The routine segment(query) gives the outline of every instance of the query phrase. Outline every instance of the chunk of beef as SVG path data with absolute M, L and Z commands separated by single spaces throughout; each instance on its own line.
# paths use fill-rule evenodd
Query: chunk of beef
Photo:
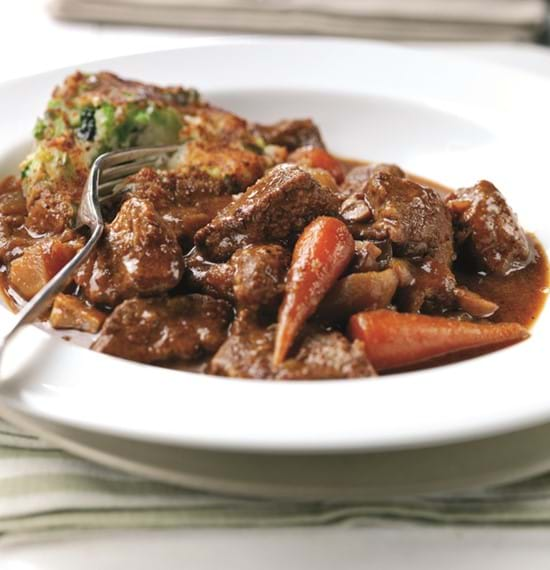
M 269 144 L 284 146 L 290 151 L 306 146 L 325 148 L 320 132 L 318 128 L 311 119 L 303 119 L 299 120 L 283 120 L 271 125 L 258 125 L 256 128 L 261 137 Z
M 375 238 L 390 238 L 395 254 L 413 258 L 428 256 L 441 258 L 451 262 L 454 254 L 453 245 L 453 232 L 451 218 L 445 205 L 436 192 L 405 178 L 401 178 L 384 172 L 378 172 L 370 178 L 367 185 L 366 198 L 372 210 L 374 223 L 370 230 Z
M 186 289 L 195 292 L 207 294 L 216 298 L 220 298 L 232 301 L 234 300 L 233 282 L 234 276 L 234 267 L 229 263 L 215 263 L 207 261 L 199 254 L 195 248 L 189 254 L 185 256 L 185 272 L 183 280 L 183 284 Z
M 380 245 L 383 251 L 379 253 L 383 269 L 392 257 L 391 241 L 387 238 L 371 240 L 373 232 L 370 224 L 373 220 L 373 213 L 367 197 L 367 185 L 372 175 L 383 172 L 399 177 L 405 177 L 404 173 L 398 166 L 380 163 L 382 164 L 362 165 L 350 170 L 338 191 L 343 200 L 340 209 L 340 215 L 347 222 L 351 233 L 357 241 L 356 254 L 354 261 L 354 271 L 369 271 L 377 268 L 372 266 L 372 262 L 377 258 L 373 256 L 373 243 Z M 370 249 L 371 255 L 367 257 L 367 249 Z M 367 266 L 363 268 L 363 262 L 368 262 Z
M 367 184 L 370 178 L 374 175 L 383 172 L 401 178 L 405 178 L 405 173 L 396 165 L 381 163 L 373 163 L 375 164 L 362 165 L 352 168 L 347 174 L 343 183 L 340 188 L 340 193 L 346 198 L 355 195 L 365 195 L 367 191 Z
M 275 324 L 266 329 L 256 324 L 245 311 L 232 325 L 227 339 L 212 358 L 207 369 L 208 373 L 224 376 L 248 378 L 266 379 L 275 377 L 272 360 L 275 334 Z
M 146 295 L 166 291 L 176 286 L 182 277 L 184 264 L 182 251 L 174 234 L 166 227 L 150 201 L 133 197 L 124 203 L 112 224 L 108 225 L 97 249 L 76 274 L 75 281 L 89 301 L 112 306 L 123 300 L 139 294 Z
M 409 285 L 398 291 L 396 304 L 403 312 L 413 312 L 440 313 L 455 308 L 456 302 L 455 290 L 456 286 L 456 279 L 447 261 L 441 261 L 440 259 L 428 257 L 419 262 L 409 264 L 413 278 Z
M 285 278 L 290 264 L 290 252 L 279 245 L 252 245 L 238 250 L 232 256 L 230 263 L 234 270 L 233 288 L 237 306 L 242 308 L 255 309 L 263 308 L 269 311 L 277 308 L 282 298 L 284 291 Z
M 213 263 L 204 260 L 199 253 L 195 250 L 185 257 L 186 270 L 183 284 L 190 290 L 199 292 L 236 302 L 237 308 L 246 308 L 251 310 L 266 309 L 269 313 L 278 306 L 284 291 L 284 283 L 290 260 L 290 253 L 280 245 L 260 245 L 245 247 L 236 251 L 228 263 Z
M 448 205 L 454 217 L 457 243 L 464 244 L 474 257 L 481 269 L 503 275 L 525 267 L 534 259 L 534 254 L 532 244 L 519 224 L 517 218 L 497 188 L 488 181 L 482 180 L 472 187 L 458 190 L 448 201 Z
M 340 332 L 308 331 L 298 346 L 295 356 L 286 360 L 282 365 L 275 367 L 272 362 L 275 333 L 275 325 L 263 328 L 246 319 L 240 319 L 234 323 L 228 338 L 211 360 L 208 371 L 213 374 L 244 378 L 271 379 L 311 379 L 352 378 L 374 376 L 375 372 L 366 357 L 362 343 L 358 342 L 351 343 Z
M 196 233 L 195 242 L 207 259 L 218 261 L 225 261 L 238 249 L 247 245 L 265 243 L 284 243 L 295 238 L 310 221 L 321 215 L 335 216 L 340 202 L 334 192 L 328 188 L 323 186 L 310 174 L 298 166 L 286 164 L 276 166 L 233 202 L 224 209 L 208 224 Z
M 227 329 L 232 313 L 230 305 L 224 301 L 214 299 L 208 296 L 194 294 L 185 296 L 167 298 L 131 299 L 125 301 L 107 318 L 98 338 L 92 348 L 97 351 L 141 362 L 158 362 L 174 359 L 193 360 L 216 351 L 226 338 Z
M 317 332 L 305 337 L 295 357 L 290 359 L 283 364 L 277 375 L 278 379 L 294 380 L 303 379 L 324 379 L 355 378 L 377 376 L 365 353 L 363 343 L 355 341 L 351 342 L 342 334 L 336 331 L 330 332 Z
M 19 225 L 23 223 L 25 215 L 27 214 L 26 201 L 22 191 L 20 181 L 13 176 L 9 176 L 0 181 L 0 215 L 3 220 L 9 220 L 12 225 L 18 224 Z
M 205 225 L 221 210 L 233 200 L 230 194 L 231 188 L 222 180 L 211 176 L 205 172 L 194 168 L 183 171 L 160 171 L 149 168 L 144 168 L 137 174 L 129 179 L 127 185 L 129 189 L 126 199 L 137 198 L 147 200 L 154 205 L 155 210 L 160 216 L 164 224 L 181 242 L 186 244 L 191 242 L 197 230 Z
M 451 268 L 455 255 L 454 251 L 452 221 L 447 208 L 437 193 L 410 180 L 384 172 L 378 172 L 370 177 L 366 189 L 366 198 L 372 210 L 374 222 L 369 226 L 367 233 L 370 237 L 381 239 L 385 238 L 391 241 L 394 255 L 404 257 L 414 262 L 415 267 L 413 284 L 400 294 L 400 307 L 404 310 L 413 312 L 417 311 L 438 312 L 447 310 L 455 304 L 454 290 L 456 286 L 456 280 Z

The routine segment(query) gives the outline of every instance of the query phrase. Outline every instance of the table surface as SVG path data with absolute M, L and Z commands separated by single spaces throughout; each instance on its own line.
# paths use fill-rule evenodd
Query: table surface
M 378 570 L 399 568 L 418 569 L 485 569 L 488 561 L 500 570 L 516 569 L 527 564 L 529 570 L 547 569 L 550 561 L 550 530 L 538 528 L 465 528 L 393 525 L 358 529 L 337 527 L 317 529 L 143 531 L 75 534 L 71 541 L 40 542 L 0 546 L 0 565 L 3 570 L 69 570 L 78 565 L 79 570 L 117 570 L 122 567 L 143 570 L 155 567 L 170 570 L 185 566 L 197 570 L 223 567 L 260 568 L 267 570 L 284 566 L 290 569 L 364 568 L 367 563 Z M 176 48 L 225 39 L 228 35 L 196 31 L 93 24 L 71 24 L 52 21 L 45 11 L 46 0 L 21 0 L 3 4 L 0 8 L 2 26 L 0 70 L 0 81 L 93 60 L 134 53 Z M 450 50 L 468 57 L 481 57 L 496 62 L 550 75 L 550 50 L 537 46 L 497 44 L 430 44 L 421 47 Z

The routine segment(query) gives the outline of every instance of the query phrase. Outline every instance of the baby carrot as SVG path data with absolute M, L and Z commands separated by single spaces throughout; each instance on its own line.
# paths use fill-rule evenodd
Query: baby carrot
M 309 224 L 304 230 L 295 246 L 285 288 L 285 296 L 279 312 L 273 359 L 275 365 L 282 364 L 301 327 L 315 311 L 320 302 L 349 264 L 354 253 L 354 240 L 345 224 L 336 218 L 326 217 L 319 217 Z
M 360 340 L 364 343 L 366 354 L 377 371 L 382 371 L 409 366 L 454 352 L 513 343 L 526 339 L 529 335 L 528 331 L 522 326 L 516 323 L 493 323 L 481 324 L 472 322 L 455 320 L 443 317 L 397 312 L 389 310 L 376 310 L 359 313 L 350 318 L 348 331 L 351 337 Z

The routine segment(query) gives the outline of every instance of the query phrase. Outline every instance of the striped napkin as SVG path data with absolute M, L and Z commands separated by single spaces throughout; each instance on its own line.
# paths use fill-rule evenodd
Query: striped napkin
M 182 489 L 114 471 L 72 456 L 0 420 L 0 542 L 32 540 L 49 534 L 58 537 L 70 531 L 91 529 L 184 528 L 288 527 L 295 526 L 347 525 L 400 524 L 407 522 L 470 524 L 550 524 L 550 474 L 512 485 L 467 493 L 361 503 L 322 501 L 303 503 L 284 501 L 241 499 Z
M 52 0 L 50 6 L 53 15 L 60 18 L 77 20 L 223 29 L 243 31 L 290 33 L 307 33 L 405 40 L 482 40 L 487 41 L 532 40 L 544 28 L 546 8 L 544 0 Z

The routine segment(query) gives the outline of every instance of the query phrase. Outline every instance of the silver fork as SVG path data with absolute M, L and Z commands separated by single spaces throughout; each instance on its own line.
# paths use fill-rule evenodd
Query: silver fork
M 149 166 L 161 166 L 164 158 L 178 150 L 180 145 L 165 145 L 167 146 L 135 148 L 111 152 L 100 155 L 93 163 L 84 188 L 76 219 L 76 228 L 89 227 L 90 237 L 82 249 L 49 281 L 34 296 L 17 314 L 15 322 L 0 341 L 0 358 L 7 343 L 22 326 L 34 322 L 50 305 L 54 296 L 63 290 L 75 272 L 88 258 L 97 244 L 104 230 L 105 225 L 101 210 L 102 204 L 115 198 L 125 190 L 118 185 L 127 177 L 138 172 L 141 168 Z

